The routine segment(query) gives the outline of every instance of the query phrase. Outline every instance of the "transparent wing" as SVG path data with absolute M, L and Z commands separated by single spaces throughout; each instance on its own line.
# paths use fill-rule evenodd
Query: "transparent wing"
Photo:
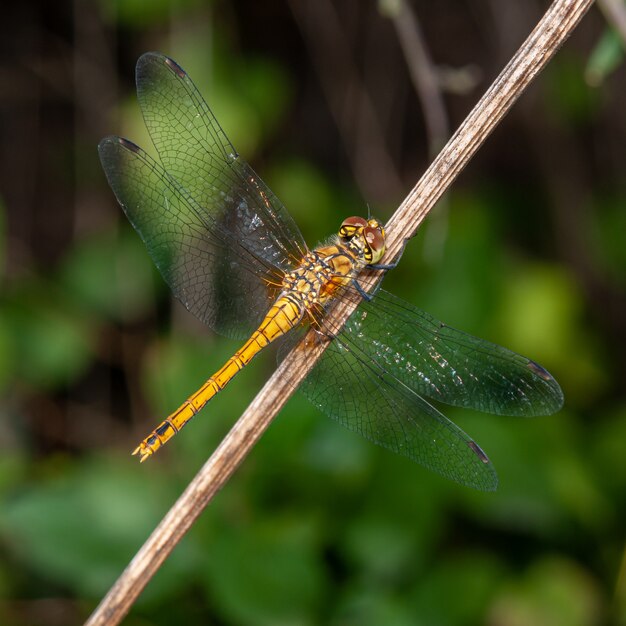
M 136 77 L 138 98 L 145 122 L 164 168 L 194 199 L 205 223 L 218 224 L 229 232 L 235 240 L 257 257 L 285 271 L 292 269 L 306 254 L 307 248 L 300 232 L 286 209 L 246 162 L 239 157 L 208 106 L 187 74 L 174 61 L 159 53 L 151 52 L 143 55 L 137 62 Z
M 551 414 L 560 409 L 563 403 L 563 395 L 558 384 L 550 374 L 535 362 L 502 347 L 449 327 L 425 312 L 383 290 L 379 291 L 371 301 L 362 301 L 339 335 L 362 354 L 366 361 L 371 361 L 416 393 L 447 404 L 503 415 L 530 416 Z M 332 336 L 336 333 L 335 329 L 329 329 Z
M 461 484 L 487 491 L 497 488 L 497 477 L 490 461 L 477 444 L 429 403 L 423 396 L 445 403 L 500 414 L 528 416 L 553 413 L 562 406 L 563 396 L 559 386 L 549 373 L 534 362 L 501 347 L 449 327 L 422 311 L 387 292 L 380 289 L 371 301 L 362 300 L 343 328 L 333 328 L 321 309 L 316 316 L 316 332 L 307 336 L 332 342 L 300 388 L 313 404 L 351 430 L 388 449 L 414 460 L 427 468 Z M 281 347 L 280 359 L 302 338 L 294 336 Z M 342 293 L 343 298 L 360 299 L 359 294 L 351 286 Z M 306 358 L 306 350 L 302 350 L 302 358 Z
M 174 294 L 193 314 L 218 332 L 237 338 L 247 337 L 265 315 L 274 294 L 267 281 L 280 282 L 282 273 L 235 240 L 226 226 L 212 221 L 191 196 L 148 155 L 135 144 L 117 137 L 107 137 L 99 145 L 100 158 L 109 183 L 129 220 L 141 236 L 153 260 Z
M 497 475 L 489 459 L 475 442 L 431 405 L 361 351 L 348 334 L 342 333 L 332 341 L 300 388 L 314 405 L 350 430 L 387 449 L 416 461 L 423 466 L 455 482 L 484 491 L 494 491 L 497 486 Z M 295 338 L 281 347 L 282 357 L 294 344 Z M 306 350 L 301 350 L 301 358 L 306 358 Z

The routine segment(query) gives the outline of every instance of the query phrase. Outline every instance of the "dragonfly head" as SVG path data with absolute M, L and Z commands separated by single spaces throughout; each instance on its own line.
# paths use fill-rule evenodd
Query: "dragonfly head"
M 373 218 L 367 219 L 357 216 L 353 216 L 344 220 L 339 230 L 339 236 L 343 243 L 347 244 L 351 248 L 361 253 L 367 264 L 376 264 L 383 257 L 385 250 L 385 232 L 382 223 Z

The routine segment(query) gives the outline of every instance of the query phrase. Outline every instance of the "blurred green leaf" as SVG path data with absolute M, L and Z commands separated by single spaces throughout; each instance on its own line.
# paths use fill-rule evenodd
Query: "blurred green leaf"
M 61 269 L 60 278 L 61 282 L 74 302 L 80 306 L 85 312 L 103 317 L 110 317 L 116 320 L 128 322 L 144 315 L 153 307 L 157 281 L 164 286 L 163 281 L 156 277 L 156 271 L 142 241 L 132 228 L 124 226 L 119 235 L 107 233 L 84 240 L 68 254 Z
M 351 477 L 357 479 L 370 467 L 374 453 L 371 443 L 358 436 L 332 421 L 323 413 L 315 408 L 302 396 L 297 396 L 303 405 L 306 401 L 305 410 L 312 410 L 315 421 L 307 439 L 303 444 L 302 450 L 303 462 L 307 468 L 317 470 L 323 473 L 331 473 L 336 476 Z
M 585 78 L 588 84 L 595 87 L 601 85 L 604 81 L 624 60 L 624 45 L 620 36 L 614 29 L 607 27 L 596 45 L 589 56 L 585 70 Z
M 92 321 L 72 308 L 63 292 L 43 281 L 32 280 L 22 282 L 17 290 L 13 291 L 7 299 L 4 311 L 5 320 L 13 341 L 15 354 L 19 354 L 19 358 L 14 360 L 14 373 L 36 387 L 54 388 L 75 379 L 87 366 L 92 356 L 94 331 Z
M 352 570 L 358 572 L 358 576 L 381 584 L 400 583 L 410 572 L 419 571 L 427 564 L 445 532 L 444 503 L 449 494 L 445 488 L 452 483 L 433 476 L 417 465 L 403 458 L 372 446 L 372 451 L 378 455 L 374 463 L 370 463 L 369 478 L 364 484 L 364 494 L 345 509 L 345 528 L 338 541 L 341 553 Z
M 559 380 L 564 391 L 566 405 L 589 405 L 606 385 L 606 372 L 594 338 L 583 324 L 582 315 L 582 295 L 571 277 L 559 269 L 545 265 L 520 264 L 512 273 L 514 277 L 506 284 L 497 315 L 497 332 L 495 341 L 538 362 L 549 370 Z
M 583 72 L 583 61 L 571 54 L 565 52 L 556 57 L 547 67 L 543 76 L 543 81 L 546 87 L 545 92 L 545 107 L 547 111 L 552 113 L 554 119 L 559 121 L 561 125 L 577 126 L 586 123 L 591 119 L 598 108 L 600 101 L 599 93 L 587 84 Z
M 159 24 L 168 22 L 171 18 L 173 12 L 185 10 L 198 4 L 196 0 L 100 0 L 100 4 L 104 13 L 112 21 L 116 21 L 124 25 L 137 28 L 144 28 L 150 24 Z
M 416 623 L 432 626 L 450 626 L 481 623 L 489 602 L 493 595 L 493 591 L 502 580 L 503 568 L 491 555 L 478 552 L 468 552 L 454 555 L 434 565 L 418 584 L 413 596 Z
M 148 350 L 143 377 L 144 384 L 153 409 L 160 414 L 173 409 L 204 383 L 206 379 L 230 357 L 235 349 L 235 343 L 229 340 L 209 338 L 208 333 L 206 338 L 191 337 L 184 334 L 173 334 L 166 338 L 160 339 Z M 229 391 L 225 391 L 222 395 L 227 395 Z
M 201 92 L 214 112 L 225 133 L 243 159 L 249 162 L 254 162 L 254 156 L 259 149 L 263 133 L 263 128 L 261 120 L 254 108 L 252 103 L 243 99 L 232 85 L 215 87 L 207 93 Z
M 2 196 L 0 196 L 0 280 L 4 279 L 3 278 L 6 250 L 6 237 L 5 214 L 5 207 L 4 202 Z
M 0 501 L 4 498 L 6 494 L 15 489 L 19 489 L 28 476 L 28 459 L 22 454 L 20 450 L 10 449 L 12 450 L 3 450 L 0 456 Z
M 335 609 L 335 613 L 329 623 L 333 626 L 378 626 L 382 625 L 395 626 L 414 626 L 416 622 L 406 598 L 399 594 L 395 594 L 391 591 L 377 587 L 372 587 L 364 584 L 349 587 Z
M 274 513 L 270 518 L 250 524 L 230 525 L 215 529 L 206 553 L 205 576 L 207 588 L 223 615 L 232 623 L 254 625 L 311 624 L 316 623 L 325 593 L 325 572 L 320 560 L 319 539 L 315 526 L 300 519 L 281 518 Z
M 0 392 L 3 391 L 11 379 L 12 374 L 14 370 L 14 364 L 16 359 L 15 344 L 13 333 L 13 329 L 6 311 L 0 300 Z
M 500 479 L 498 497 L 483 502 L 483 509 L 477 512 L 487 521 L 509 530 L 548 537 L 558 535 L 575 524 L 594 530 L 606 522 L 610 509 L 588 466 L 587 442 L 579 436 L 579 425 L 569 412 L 563 411 L 557 415 L 525 419 L 479 414 L 469 415 L 456 411 L 450 413 L 454 421 L 474 436 L 494 463 Z
M 266 137 L 284 118 L 285 110 L 291 98 L 291 87 L 286 74 L 279 65 L 269 59 L 254 57 L 239 65 L 237 81 L 238 87 L 238 97 L 244 99 L 257 113 L 263 133 Z M 232 82 L 232 77 L 224 76 L 221 80 L 225 85 Z
M 213 39 L 207 41 L 205 29 L 188 32 L 184 40 L 177 40 L 172 55 L 190 76 L 236 149 L 246 161 L 252 162 L 264 138 L 273 131 L 278 122 L 283 119 L 285 109 L 291 97 L 291 89 L 286 73 L 273 61 L 256 56 L 242 60 L 232 55 L 225 33 L 218 28 Z
M 600 472 L 602 483 L 610 489 L 619 500 L 613 502 L 617 509 L 614 514 L 620 515 L 619 502 L 623 503 L 626 492 L 626 406 L 621 406 L 610 412 L 602 421 L 594 422 L 592 454 L 590 460 L 593 461 L 592 466 Z
M 623 288 L 626 287 L 626 247 L 624 243 L 623 234 L 626 230 L 626 212 L 624 208 L 625 199 L 621 193 L 614 193 L 607 196 L 597 198 L 590 210 L 592 230 L 591 234 L 594 245 L 594 254 L 602 260 L 603 268 L 609 275 L 612 280 Z
M 513 349 L 523 349 L 526 354 L 535 354 L 537 359 L 555 358 L 571 340 L 571 335 L 576 332 L 576 318 L 581 308 L 581 296 L 570 278 L 561 272 L 548 266 L 534 266 L 524 265 L 517 268 L 512 280 L 506 285 L 500 313 L 502 326 L 506 325 L 499 334 Z M 554 354 L 545 353 L 549 348 Z
M 402 264 L 390 274 L 387 284 L 391 290 L 450 325 L 467 331 L 480 334 L 490 317 L 497 296 L 499 259 L 497 244 L 498 231 L 488 214 L 480 197 L 469 194 L 450 194 L 450 215 L 448 233 L 440 263 L 426 272 L 416 272 L 414 267 Z M 394 282 L 400 286 L 393 288 Z M 422 243 L 418 233 L 418 242 Z
M 298 225 L 308 236 L 309 242 L 312 246 L 316 241 L 337 232 L 342 220 L 353 212 L 346 213 L 345 206 L 355 206 L 354 200 L 334 186 L 311 164 L 300 159 L 281 160 L 271 169 L 266 178 L 271 184 L 271 188 L 292 213 L 298 217 Z M 359 213 L 358 208 L 354 213 Z
M 584 626 L 603 623 L 602 606 L 603 601 L 597 583 L 587 571 L 571 560 L 556 556 L 548 556 L 534 563 L 517 583 L 512 583 L 497 598 L 490 610 L 490 623 L 505 623 L 510 626 L 525 626 L 529 624 L 536 626 Z
M 155 480 L 154 468 L 151 480 L 134 462 L 111 459 L 107 461 L 83 462 L 79 465 L 67 467 L 65 473 L 29 486 L 13 496 L 4 494 L 0 527 L 4 542 L 18 558 L 45 577 L 51 578 L 90 598 L 99 598 L 114 581 L 145 539 L 168 504 L 173 502 L 173 495 L 165 480 Z M 187 572 L 194 562 L 194 550 L 182 545 L 169 563 L 166 571 L 151 584 L 142 599 L 148 602 L 172 595 L 186 583 L 180 578 L 181 568 Z
M 383 581 L 400 580 L 410 571 L 412 565 L 423 562 L 424 556 L 421 550 L 423 542 L 420 533 L 424 532 L 431 542 L 436 539 L 428 525 L 414 521 L 411 525 L 404 524 L 391 510 L 377 506 L 377 510 L 358 515 L 350 524 L 345 537 L 340 541 L 344 551 L 350 555 L 350 560 L 360 577 L 366 577 Z

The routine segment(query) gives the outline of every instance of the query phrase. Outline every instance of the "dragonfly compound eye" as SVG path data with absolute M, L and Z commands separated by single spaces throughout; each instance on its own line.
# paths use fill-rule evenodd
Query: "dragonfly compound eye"
M 361 217 L 357 216 L 353 216 L 345 219 L 342 223 L 339 231 L 339 235 L 342 239 L 346 240 L 350 240 L 354 235 L 368 225 L 368 221 Z
M 370 253 L 367 259 L 369 264 L 375 264 L 381 259 L 384 254 L 385 248 L 385 239 L 382 231 L 382 227 L 375 228 L 370 226 L 368 226 L 363 229 L 363 236 Z

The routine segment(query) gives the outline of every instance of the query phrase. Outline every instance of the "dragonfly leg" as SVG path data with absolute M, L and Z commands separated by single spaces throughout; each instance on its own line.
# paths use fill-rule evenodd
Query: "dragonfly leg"
M 367 292 L 359 283 L 356 278 L 353 278 L 351 282 L 352 286 L 356 289 L 357 292 L 365 301 L 370 302 L 376 295 L 380 289 L 382 284 L 382 277 L 380 277 L 375 284 L 371 291 Z M 375 269 L 379 268 L 372 266 L 367 266 L 372 267 Z
M 403 242 L 400 252 L 396 259 L 390 264 L 372 264 L 367 267 L 371 269 L 387 271 L 396 268 L 400 261 L 403 255 L 407 245 L 409 238 L 405 238 Z
M 356 279 L 352 279 L 352 284 L 361 297 L 368 302 L 372 300 L 375 294 L 376 288 L 373 293 L 369 293 L 366 291 L 364 289 Z M 375 266 L 370 266 L 373 267 Z M 376 269 L 378 268 L 373 268 Z

